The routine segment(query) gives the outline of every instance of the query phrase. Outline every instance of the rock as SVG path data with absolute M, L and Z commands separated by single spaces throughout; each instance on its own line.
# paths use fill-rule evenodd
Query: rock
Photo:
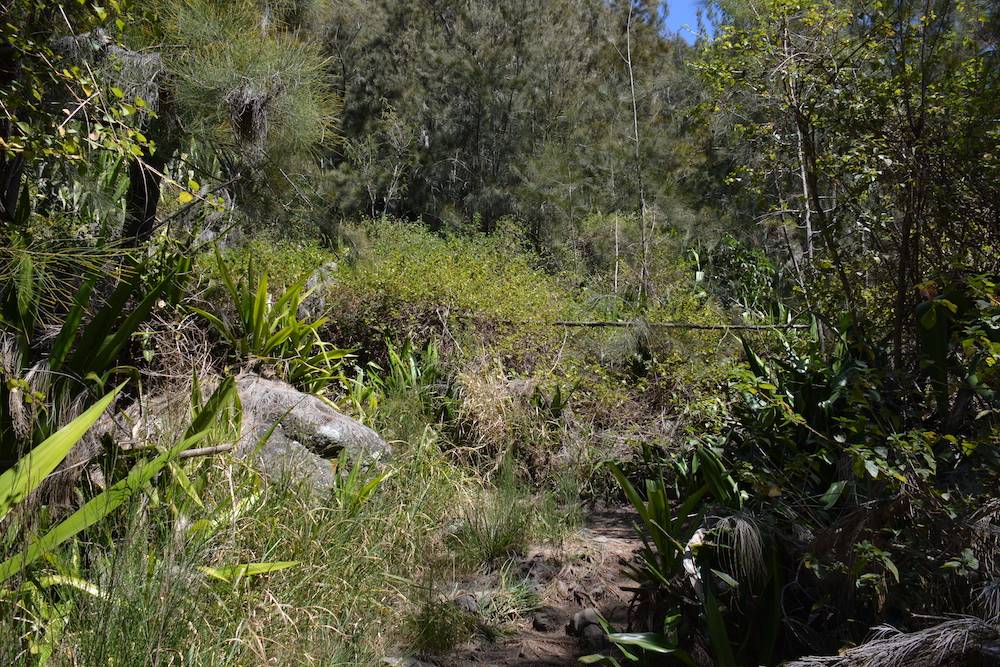
M 237 455 L 248 456 L 255 451 L 260 440 L 274 424 L 278 424 L 255 458 L 263 473 L 275 476 L 287 475 L 308 481 L 313 487 L 321 490 L 332 486 L 334 472 L 330 461 L 344 451 L 350 460 L 374 464 L 392 454 L 389 445 L 374 431 L 338 411 L 318 397 L 301 392 L 288 384 L 251 375 L 237 377 L 237 389 L 243 409 L 243 429 L 241 439 L 235 450 Z
M 605 633 L 603 629 L 598 625 L 592 624 L 584 627 L 581 637 L 581 643 L 588 648 L 595 649 L 603 648 L 606 644 Z
M 304 481 L 318 491 L 328 490 L 334 482 L 333 460 L 344 450 L 349 459 L 373 465 L 391 456 L 391 447 L 374 431 L 340 412 L 318 397 L 300 391 L 286 383 L 250 375 L 237 377 L 236 386 L 243 412 L 241 434 L 233 449 L 235 455 L 242 457 L 254 456 L 254 463 L 261 472 L 273 478 L 286 478 Z M 190 400 L 187 394 L 166 394 L 137 401 L 124 411 L 104 417 L 92 430 L 91 438 L 94 442 L 87 452 L 85 463 L 100 449 L 97 440 L 104 434 L 124 449 L 175 436 L 177 424 L 187 424 Z M 202 383 L 202 395 L 209 396 L 216 383 L 206 381 Z M 262 438 L 277 421 L 277 426 L 258 452 L 257 447 Z
M 425 662 L 413 657 L 387 657 L 383 659 L 383 663 L 397 667 L 436 667 L 431 663 Z
M 532 625 L 534 629 L 540 632 L 553 632 L 564 625 L 565 620 L 565 616 L 561 609 L 553 607 L 543 607 L 535 612 L 532 617 Z
M 369 460 L 387 457 L 391 452 L 389 445 L 374 431 L 333 408 L 330 404 L 313 395 L 304 393 L 285 383 L 247 374 L 237 379 L 237 389 L 244 412 L 244 438 L 249 435 L 248 431 L 263 428 L 261 434 L 277 421 L 283 433 L 315 453 L 325 457 L 335 457 L 344 449 L 352 460 L 358 459 Z M 252 447 L 256 444 L 255 440 L 247 444 Z
M 466 593 L 458 596 L 452 601 L 456 606 L 463 611 L 469 614 L 477 614 L 479 609 L 479 605 L 475 596 Z
M 600 630 L 600 615 L 597 609 L 593 608 L 586 608 L 574 614 L 567 627 L 567 633 L 571 635 L 582 637 L 586 628 L 590 626 L 597 626 Z

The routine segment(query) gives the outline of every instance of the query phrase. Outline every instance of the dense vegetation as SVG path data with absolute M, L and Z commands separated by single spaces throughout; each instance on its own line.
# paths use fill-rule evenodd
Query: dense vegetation
M 0 662 L 6 664 L 370 664 L 388 655 L 419 654 L 442 660 L 473 636 L 488 643 L 516 630 L 539 597 L 518 566 L 530 545 L 563 543 L 594 506 L 631 506 L 643 548 L 621 566 L 634 585 L 629 628 L 605 627 L 609 642 L 585 660 L 622 664 L 770 665 L 862 645 L 880 625 L 915 633 L 957 615 L 976 619 L 975 633 L 897 647 L 904 662 L 838 664 L 991 664 L 979 644 L 1000 645 L 1000 9 L 990 0 L 707 0 L 706 29 L 693 45 L 666 29 L 663 5 L 645 0 L 179 0 L 84 2 L 0 0 Z M 236 389 L 249 373 L 285 382 L 373 428 L 394 446 L 392 458 L 371 464 L 340 455 L 325 495 L 252 464 L 274 428 L 248 454 L 238 446 L 247 411 Z M 473 613 L 454 605 L 447 587 L 477 575 L 495 590 Z

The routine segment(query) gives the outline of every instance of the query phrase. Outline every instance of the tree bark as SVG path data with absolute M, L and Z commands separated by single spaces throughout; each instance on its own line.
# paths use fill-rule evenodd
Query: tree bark
M 156 151 L 143 158 L 133 158 L 129 164 L 129 185 L 126 195 L 125 222 L 121 239 L 127 246 L 136 247 L 148 241 L 156 227 L 156 219 L 164 170 L 177 148 L 176 129 L 173 122 L 173 116 L 169 96 L 161 87 L 158 112 L 147 129 L 147 135 L 156 142 Z
M 22 155 L 0 152 L 0 227 L 8 225 L 14 221 L 21 185 L 24 162 Z M 14 48 L 8 45 L 1 45 L 0 50 L 0 90 L 7 91 L 16 78 L 19 66 Z M 0 121 L 0 136 L 5 141 L 10 139 L 13 129 L 9 120 L 4 119 Z

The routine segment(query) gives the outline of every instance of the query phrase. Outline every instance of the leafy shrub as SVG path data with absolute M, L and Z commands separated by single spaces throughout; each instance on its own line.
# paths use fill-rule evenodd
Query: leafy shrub
M 682 453 L 666 457 L 673 476 L 646 476 L 645 489 L 633 486 L 620 471 L 615 474 L 642 518 L 640 529 L 646 544 L 634 576 L 643 600 L 659 609 L 647 626 L 656 631 L 675 609 L 682 643 L 700 634 L 719 664 L 731 664 L 730 654 L 753 655 L 756 663 L 772 664 L 784 656 L 835 651 L 842 642 L 859 641 L 871 626 L 891 618 L 896 622 L 951 610 L 990 614 L 989 593 L 1000 576 L 994 559 L 998 516 L 991 492 L 1000 477 L 1000 466 L 995 451 L 995 381 L 990 369 L 997 339 L 995 289 L 989 279 L 975 278 L 929 297 L 916 309 L 921 335 L 921 371 L 907 384 L 888 370 L 887 351 L 854 328 L 841 332 L 828 327 L 822 341 L 815 327 L 809 333 L 774 334 L 780 343 L 766 353 L 744 340 L 745 367 L 735 372 L 729 386 L 733 398 L 727 427 L 704 437 L 692 460 Z M 951 416 L 976 404 L 978 417 L 958 425 Z M 687 606 L 683 597 L 694 589 L 701 608 Z M 683 518 L 690 522 L 677 535 L 670 531 Z
M 328 296 L 335 304 L 337 337 L 365 349 L 376 350 L 386 338 L 396 341 L 409 336 L 418 347 L 446 330 L 461 338 L 463 331 L 474 330 L 488 342 L 504 339 L 503 353 L 522 360 L 535 351 L 557 343 L 550 328 L 525 327 L 524 321 L 549 321 L 572 315 L 579 310 L 570 294 L 557 280 L 537 267 L 537 260 L 518 237 L 507 231 L 467 238 L 439 237 L 414 224 L 387 219 L 368 222 L 364 228 L 370 246 L 348 253 Z
M 323 266 L 336 261 L 338 255 L 314 239 L 307 238 L 301 239 L 289 238 L 283 235 L 256 234 L 237 245 L 220 250 L 224 263 L 230 274 L 240 274 L 251 264 L 265 269 L 272 288 L 283 291 Z M 218 260 L 213 254 L 201 254 L 196 261 L 196 267 L 199 273 L 211 280 L 220 280 Z
M 246 269 L 246 281 L 235 282 L 221 255 L 216 251 L 217 269 L 223 288 L 231 301 L 232 311 L 219 309 L 215 314 L 191 305 L 191 310 L 209 322 L 223 340 L 242 361 L 253 367 L 262 363 L 272 363 L 287 380 L 313 393 L 319 393 L 331 384 L 342 381 L 341 360 L 349 354 L 348 350 L 338 349 L 323 340 L 318 332 L 327 319 L 323 318 L 309 322 L 300 320 L 298 313 L 302 301 L 306 275 L 291 285 L 272 303 L 267 274 L 257 274 L 251 263 Z

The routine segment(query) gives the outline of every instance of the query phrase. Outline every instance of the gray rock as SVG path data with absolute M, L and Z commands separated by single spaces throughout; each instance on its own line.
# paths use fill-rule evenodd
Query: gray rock
M 571 635 L 582 637 L 586 628 L 590 626 L 597 626 L 600 630 L 600 615 L 597 609 L 591 608 L 587 608 L 574 614 L 567 627 L 567 633 Z M 603 629 L 601 631 L 603 636 Z
M 318 490 L 329 488 L 333 482 L 332 460 L 344 450 L 351 461 L 361 460 L 367 464 L 373 464 L 385 459 L 391 454 L 391 448 L 376 432 L 338 411 L 318 397 L 298 391 L 288 384 L 251 375 L 237 377 L 237 389 L 243 409 L 243 433 L 235 451 L 240 456 L 253 455 L 261 439 L 273 425 L 278 424 L 256 454 L 256 462 L 264 473 L 274 476 L 286 476 L 307 481 Z
M 432 663 L 425 662 L 413 657 L 387 657 L 382 660 L 386 665 L 391 665 L 395 667 L 436 667 Z
M 602 648 L 606 645 L 605 631 L 598 625 L 593 624 L 585 626 L 580 637 L 581 643 L 589 648 L 594 649 Z
M 247 374 L 237 379 L 237 387 L 244 414 L 244 434 L 250 429 L 267 429 L 277 421 L 284 434 L 300 443 L 314 453 L 327 457 L 337 456 L 344 449 L 352 459 L 372 460 L 387 457 L 391 452 L 389 445 L 374 431 L 333 408 L 330 404 L 313 395 L 304 393 L 285 383 Z M 253 447 L 255 441 L 243 444 Z
M 463 611 L 470 614 L 477 614 L 479 609 L 479 604 L 475 596 L 466 593 L 458 596 L 453 601 L 456 606 Z
M 328 490 L 334 482 L 333 460 L 344 450 L 351 461 L 360 460 L 367 465 L 374 465 L 392 455 L 390 446 L 374 431 L 340 412 L 318 397 L 304 393 L 285 383 L 252 375 L 237 377 L 236 386 L 243 412 L 241 434 L 233 449 L 235 455 L 241 457 L 253 456 L 255 466 L 269 477 L 304 481 L 318 491 Z M 104 433 L 121 448 L 126 449 L 167 438 L 173 438 L 178 427 L 187 423 L 191 400 L 187 394 L 175 393 L 147 397 L 116 414 L 106 416 L 95 426 L 88 438 L 94 443 L 82 452 L 80 470 L 100 449 L 98 440 Z M 218 383 L 207 379 L 202 384 L 202 393 L 207 397 Z M 275 429 L 265 443 L 258 448 L 260 441 L 277 422 Z
M 532 617 L 532 625 L 534 629 L 540 632 L 553 632 L 563 626 L 565 621 L 565 615 L 560 609 L 553 607 L 543 607 L 535 612 Z

